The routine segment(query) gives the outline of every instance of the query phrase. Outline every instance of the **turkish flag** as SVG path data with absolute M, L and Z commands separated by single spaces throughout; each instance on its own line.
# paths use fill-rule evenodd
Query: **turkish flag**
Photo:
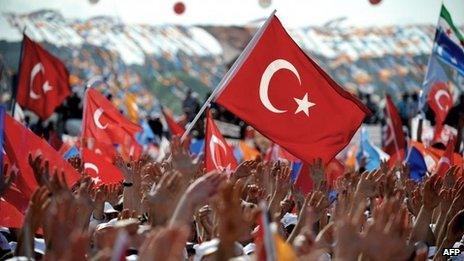
M 66 174 L 66 179 L 70 188 L 80 177 L 79 173 L 66 161 L 62 158 L 60 154 L 48 144 L 45 140 L 38 137 L 31 131 L 18 122 L 9 115 L 5 115 L 5 141 L 4 148 L 12 165 L 16 166 L 19 170 L 19 174 L 15 181 L 16 187 L 29 199 L 33 192 L 38 186 L 32 169 L 29 164 L 28 159 L 29 153 L 33 156 L 41 155 L 44 159 L 49 161 L 50 170 L 53 171 L 55 168 L 59 171 L 63 170 Z
M 393 103 L 390 96 L 386 94 L 386 101 L 385 114 L 386 124 L 384 127 L 384 135 L 382 135 L 383 151 L 390 155 L 393 162 L 404 160 L 403 159 L 404 153 L 406 149 L 406 142 L 403 130 L 402 129 L 402 123 L 397 109 Z M 395 158 L 392 157 L 395 156 Z
M 170 131 L 172 135 L 178 136 L 182 136 L 185 131 L 185 129 L 176 122 L 169 113 L 165 111 L 166 110 L 162 108 L 162 113 L 164 117 Z
M 237 167 L 237 163 L 232 150 L 223 137 L 215 124 L 210 111 L 207 109 L 206 116 L 206 121 L 205 150 L 205 166 L 207 172 L 214 170 L 233 170 Z
M 34 112 L 42 119 L 47 119 L 54 111 L 65 99 L 71 93 L 69 83 L 69 74 L 64 64 L 57 58 L 44 49 L 25 35 L 23 35 L 23 55 L 20 67 L 18 90 L 17 91 L 17 102 L 22 106 Z
M 252 49 L 239 62 L 239 66 L 232 73 L 215 101 L 245 121 L 266 137 L 283 147 L 290 153 L 303 161 L 310 162 L 314 159 L 321 158 L 326 164 L 347 145 L 369 111 L 364 105 L 353 96 L 344 90 L 333 80 L 296 44 L 283 27 L 277 17 L 273 16 L 268 24 L 262 28 L 262 33 Z
M 443 82 L 438 82 L 432 86 L 427 99 L 430 108 L 434 111 L 436 123 L 435 127 L 435 131 L 433 140 L 437 142 L 440 138 L 443 127 L 444 122 L 449 111 L 453 105 L 453 100 L 447 84 Z
M 132 122 L 121 114 L 114 105 L 95 89 L 88 89 L 86 92 L 82 137 L 86 140 L 90 139 L 98 143 L 109 145 L 117 144 L 123 147 L 122 151 L 128 154 L 133 153 L 131 156 L 137 157 L 141 152 L 140 144 L 136 143 L 135 136 L 136 133 L 142 131 L 142 128 L 138 125 Z
M 123 180 L 123 176 L 119 169 L 105 159 L 104 156 L 95 153 L 88 149 L 84 148 L 82 150 L 82 160 L 84 165 L 84 169 L 85 173 L 92 177 L 92 179 L 97 185 L 102 183 L 103 184 L 107 184 L 118 183 Z
M 446 150 L 445 150 L 440 159 L 437 165 L 437 169 L 436 172 L 439 176 L 443 177 L 446 173 L 454 164 L 454 156 L 455 140 L 453 136 L 448 142 Z

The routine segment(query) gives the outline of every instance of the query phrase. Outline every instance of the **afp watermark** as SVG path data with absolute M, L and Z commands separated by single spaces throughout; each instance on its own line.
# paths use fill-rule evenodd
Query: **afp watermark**
M 461 252 L 462 251 L 458 248 L 445 248 L 443 251 L 443 256 L 458 256 Z

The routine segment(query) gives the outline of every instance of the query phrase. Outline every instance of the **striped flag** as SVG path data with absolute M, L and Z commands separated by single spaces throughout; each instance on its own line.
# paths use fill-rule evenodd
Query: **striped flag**
M 433 45 L 433 49 L 429 59 L 427 73 L 423 85 L 423 94 L 421 98 L 421 108 L 425 104 L 430 90 L 435 84 L 442 83 L 447 83 L 452 80 L 449 71 L 455 71 L 462 76 L 464 76 L 464 35 L 454 23 L 451 14 L 444 4 L 442 5 Z

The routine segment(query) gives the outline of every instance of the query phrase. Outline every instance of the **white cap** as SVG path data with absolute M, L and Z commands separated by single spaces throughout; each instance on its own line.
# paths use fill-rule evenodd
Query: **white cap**
M 4 260 L 7 261 L 27 261 L 34 260 L 36 259 L 31 259 L 27 257 L 23 256 L 14 256 L 14 257 Z
M 0 226 L 0 232 L 4 232 L 5 233 L 10 234 L 10 232 L 9 228 Z
M 126 257 L 126 261 L 137 261 L 138 259 L 138 255 L 134 254 L 131 255 L 127 256 Z
M 46 254 L 45 253 L 46 246 L 45 242 L 43 238 L 34 238 L 34 252 L 38 253 L 42 255 Z
M 288 213 L 288 212 L 282 217 L 281 222 L 286 229 L 289 225 L 296 225 L 297 223 L 298 218 L 296 214 Z
M 112 205 L 108 202 L 104 202 L 104 212 L 105 214 L 114 213 L 118 213 L 118 211 L 114 209 Z
M 194 245 L 193 247 L 195 250 L 195 255 L 193 260 L 196 261 L 200 261 L 203 257 L 211 254 L 217 251 L 218 249 L 219 242 L 220 242 L 218 238 L 217 238 L 212 239 L 212 240 L 204 242 L 203 243 Z
M 43 255 L 45 254 L 46 245 L 44 239 L 42 238 L 34 238 L 34 252 Z M 12 252 L 16 251 L 17 243 L 18 242 L 12 241 L 8 243 Z
M 247 255 L 251 254 L 255 252 L 256 246 L 254 243 L 250 243 L 246 245 L 243 249 L 244 254 Z
M 98 224 L 95 229 L 96 231 L 106 228 L 110 227 L 114 227 L 116 225 L 117 219 L 118 218 L 115 218 L 105 223 Z

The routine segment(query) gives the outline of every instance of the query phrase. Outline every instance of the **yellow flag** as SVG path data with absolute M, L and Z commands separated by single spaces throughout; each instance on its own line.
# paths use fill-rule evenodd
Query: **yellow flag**
M 136 98 L 135 94 L 131 93 L 126 93 L 126 100 L 125 105 L 126 103 L 127 112 L 129 117 L 132 122 L 138 123 L 138 114 L 139 110 L 136 102 Z
M 297 260 L 297 257 L 291 245 L 287 244 L 281 237 L 280 235 L 276 234 L 275 235 L 275 252 L 276 250 L 277 261 L 290 261 Z

